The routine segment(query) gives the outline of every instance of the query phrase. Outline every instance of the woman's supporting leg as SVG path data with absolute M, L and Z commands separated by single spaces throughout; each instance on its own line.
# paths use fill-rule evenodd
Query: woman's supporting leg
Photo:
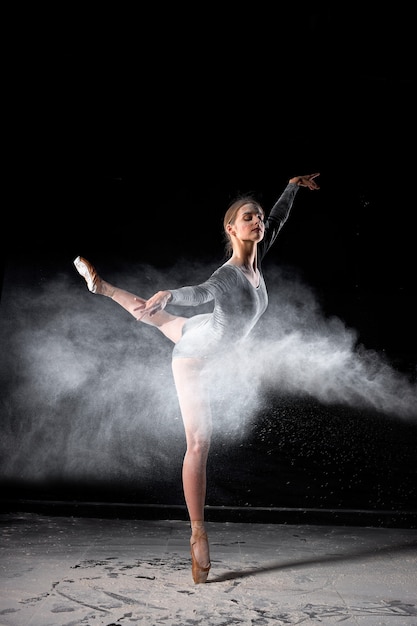
M 209 547 L 204 524 L 204 509 L 206 497 L 206 468 L 211 439 L 212 427 L 211 411 L 208 394 L 202 379 L 202 371 L 204 363 L 196 359 L 176 358 L 172 364 L 173 373 L 181 412 L 185 429 L 186 441 L 186 451 L 183 462 L 183 484 L 184 494 L 192 529 L 191 546 L 191 551 L 193 559 L 193 574 L 194 582 L 206 582 L 210 565 Z

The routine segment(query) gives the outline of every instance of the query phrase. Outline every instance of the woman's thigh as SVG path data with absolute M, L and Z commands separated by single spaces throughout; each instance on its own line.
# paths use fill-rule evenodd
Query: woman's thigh
M 212 424 L 209 395 L 204 374 L 205 361 L 201 359 L 191 358 L 174 358 L 172 362 L 172 367 L 178 399 L 186 433 L 201 438 L 206 439 L 210 438 L 212 428 Z

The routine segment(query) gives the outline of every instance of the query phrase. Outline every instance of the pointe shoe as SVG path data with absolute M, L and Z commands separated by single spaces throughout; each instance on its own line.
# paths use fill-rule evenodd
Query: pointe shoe
M 209 572 L 211 567 L 211 563 L 209 561 L 209 565 L 205 567 L 200 566 L 196 558 L 194 551 L 194 546 L 198 541 L 202 540 L 208 542 L 207 534 L 205 531 L 201 531 L 192 535 L 190 542 L 191 546 L 192 568 L 192 576 L 195 584 L 205 583 L 208 577 Z
M 95 269 L 91 264 L 91 263 L 84 258 L 79 255 L 73 262 L 75 267 L 80 275 L 86 280 L 87 286 L 90 292 L 95 293 L 99 293 L 100 279 Z

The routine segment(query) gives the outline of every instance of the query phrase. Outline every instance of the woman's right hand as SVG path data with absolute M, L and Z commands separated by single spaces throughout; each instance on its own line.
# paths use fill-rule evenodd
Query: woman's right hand
M 139 304 L 133 311 L 140 311 L 139 317 L 136 317 L 137 321 L 140 321 L 145 315 L 149 315 L 151 317 L 159 311 L 163 310 L 171 299 L 171 291 L 159 291 L 150 298 L 147 301 L 143 302 L 138 299 Z

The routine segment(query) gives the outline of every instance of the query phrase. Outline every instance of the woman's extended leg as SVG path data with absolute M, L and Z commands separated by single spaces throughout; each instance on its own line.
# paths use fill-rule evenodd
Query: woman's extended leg
M 210 567 L 209 547 L 204 524 L 204 510 L 206 495 L 206 469 L 212 430 L 212 423 L 210 405 L 208 394 L 202 379 L 202 372 L 204 363 L 196 359 L 182 358 L 174 358 L 172 365 L 173 373 L 181 412 L 185 428 L 186 442 L 186 451 L 183 463 L 183 486 L 185 499 L 190 519 L 192 532 L 191 543 L 191 551 L 193 563 L 193 574 L 194 582 L 201 583 L 206 581 Z
M 141 313 L 137 309 L 139 303 L 145 302 L 146 300 L 127 291 L 114 286 L 101 278 L 91 263 L 82 257 L 78 257 L 74 260 L 74 264 L 79 274 L 83 276 L 86 281 L 88 289 L 93 293 L 109 297 L 121 306 L 133 316 L 136 320 Z M 185 317 L 173 315 L 164 310 L 156 313 L 151 317 L 148 315 L 143 316 L 140 321 L 156 327 L 168 338 L 175 343 L 179 340 L 182 334 L 182 329 L 186 319 Z
M 206 494 L 206 468 L 212 429 L 210 404 L 207 391 L 202 380 L 202 371 L 204 363 L 196 359 L 175 358 L 172 365 L 175 384 L 186 435 L 186 451 L 183 463 L 183 490 L 191 524 L 192 534 L 191 538 L 192 570 L 194 582 L 199 583 L 206 582 L 210 566 L 209 546 L 204 524 L 204 510 Z M 85 258 L 77 257 L 74 262 L 77 271 L 85 278 L 89 290 L 93 293 L 109 297 L 136 318 L 140 311 L 135 311 L 139 303 L 145 300 L 129 292 L 114 286 L 101 278 L 91 264 Z M 147 315 L 139 320 L 156 327 L 168 338 L 175 343 L 181 338 L 183 326 L 187 318 L 170 314 L 164 310 L 154 314 L 151 318 Z

